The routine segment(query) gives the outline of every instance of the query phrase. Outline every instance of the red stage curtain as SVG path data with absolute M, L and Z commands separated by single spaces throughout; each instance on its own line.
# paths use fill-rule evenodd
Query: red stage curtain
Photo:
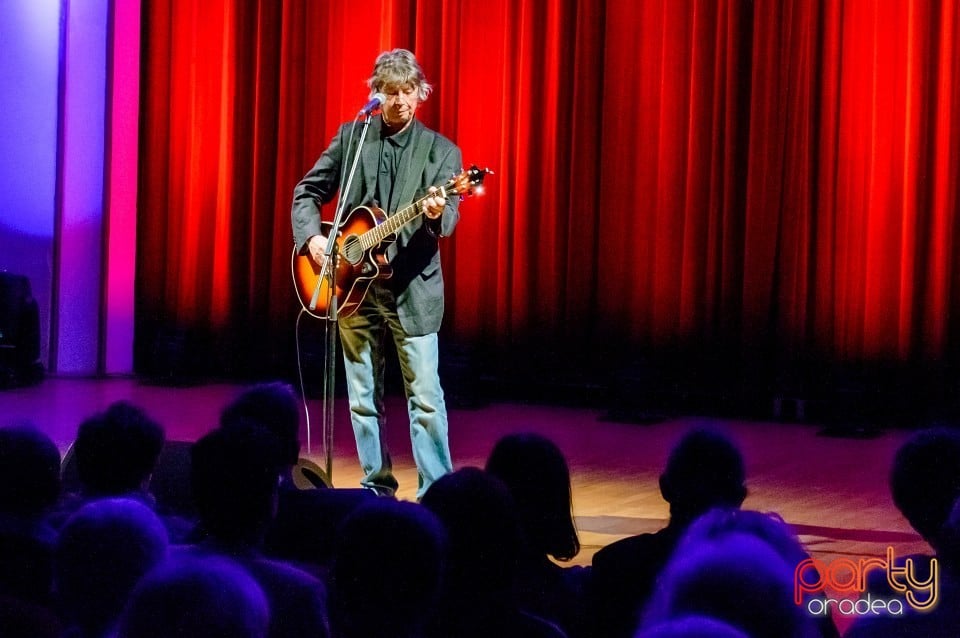
M 960 16 L 954 0 L 865 0 L 754 2 L 743 0 L 384 0 L 380 2 L 293 0 L 159 0 L 145 4 L 138 290 L 139 346 L 163 327 L 199 332 L 246 362 L 283 359 L 298 307 L 288 275 L 291 189 L 325 146 L 340 120 L 349 119 L 366 100 L 365 80 L 379 51 L 399 46 L 415 50 L 437 90 L 422 110 L 423 121 L 459 143 L 466 161 L 495 169 L 484 197 L 465 202 L 458 231 L 443 246 L 448 299 L 445 333 L 460 341 L 504 347 L 523 342 L 568 351 L 572 366 L 585 350 L 721 347 L 749 357 L 758 351 L 781 362 L 812 356 L 828 360 L 938 361 L 957 352 L 960 329 L 960 265 L 954 245 L 960 208 Z

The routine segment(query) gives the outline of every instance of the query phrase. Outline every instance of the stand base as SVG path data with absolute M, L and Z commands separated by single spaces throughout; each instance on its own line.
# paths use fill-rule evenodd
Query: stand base
M 317 464 L 307 459 L 299 458 L 297 464 L 292 471 L 292 479 L 295 486 L 299 489 L 319 489 L 332 488 L 333 486 L 330 476 Z

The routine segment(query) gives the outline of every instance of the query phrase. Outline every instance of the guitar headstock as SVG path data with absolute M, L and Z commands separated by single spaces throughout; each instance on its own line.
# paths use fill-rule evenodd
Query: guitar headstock
M 483 193 L 483 183 L 484 179 L 487 174 L 494 174 L 489 168 L 479 169 L 476 165 L 472 165 L 469 169 L 465 169 L 459 174 L 451 178 L 445 186 L 445 190 L 449 193 L 456 193 L 460 195 L 461 200 L 474 194 L 479 195 Z

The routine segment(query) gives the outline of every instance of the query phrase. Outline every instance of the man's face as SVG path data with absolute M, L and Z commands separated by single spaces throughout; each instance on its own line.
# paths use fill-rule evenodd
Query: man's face
M 416 87 L 411 84 L 403 85 L 386 85 L 381 89 L 387 99 L 386 103 L 382 106 L 382 116 L 387 125 L 393 128 L 403 128 L 411 122 L 419 105 L 418 91 Z

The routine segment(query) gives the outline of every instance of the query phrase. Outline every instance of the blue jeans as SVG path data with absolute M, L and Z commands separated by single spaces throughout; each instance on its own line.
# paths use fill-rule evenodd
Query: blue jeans
M 389 329 L 397 350 L 407 401 L 413 457 L 418 469 L 419 483 L 416 495 L 419 499 L 434 481 L 453 470 L 448 440 L 448 424 L 443 392 L 439 382 L 438 365 L 438 338 L 436 333 L 419 336 L 408 336 L 400 323 L 393 294 L 387 288 L 373 283 L 360 307 L 350 317 L 340 318 L 339 323 L 351 417 L 361 467 L 364 474 L 360 484 L 383 491 L 394 492 L 398 486 L 384 438 L 386 421 L 384 410 L 384 340 Z

